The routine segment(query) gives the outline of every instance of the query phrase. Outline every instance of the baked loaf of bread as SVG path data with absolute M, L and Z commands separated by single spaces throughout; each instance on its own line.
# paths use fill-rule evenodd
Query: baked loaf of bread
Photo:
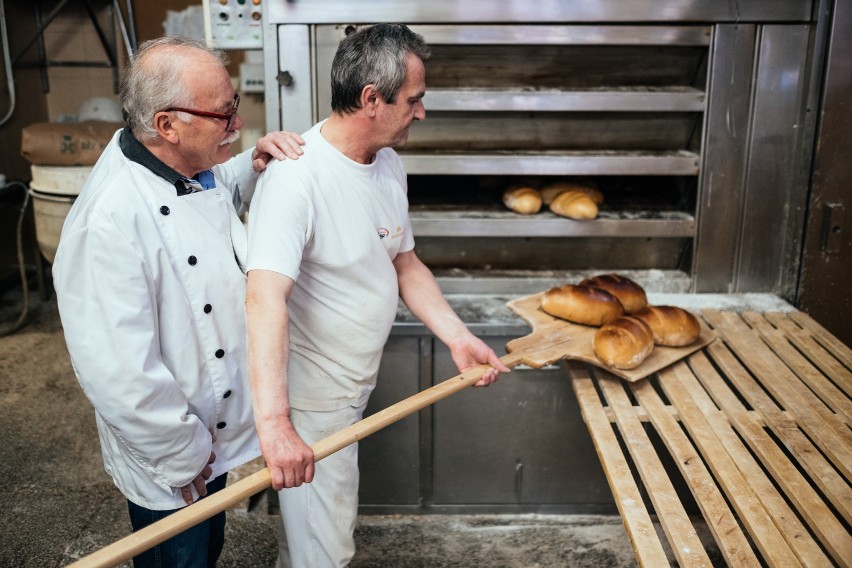
M 586 286 L 569 284 L 551 289 L 544 293 L 541 304 L 542 310 L 553 316 L 583 325 L 598 326 L 618 317 L 623 314 L 623 309 L 616 297 L 603 290 Z
M 647 305 L 647 297 L 643 288 L 638 284 L 629 278 L 616 274 L 603 274 L 581 281 L 580 285 L 590 286 L 602 289 L 615 296 L 621 303 L 626 314 L 631 314 Z
M 677 347 L 688 345 L 696 341 L 700 334 L 700 326 L 697 318 L 689 312 L 681 308 L 670 306 L 647 306 L 631 315 L 645 322 L 653 332 L 654 341 L 657 345 Z
M 538 190 L 534 188 L 526 186 L 519 186 L 505 189 L 502 200 L 506 207 L 515 212 L 522 214 L 535 214 L 541 209 L 542 201 L 541 196 Z
M 569 190 L 558 194 L 552 200 L 549 205 L 550 210 L 557 215 L 577 220 L 588 220 L 596 218 L 598 214 L 598 205 L 590 198 L 586 192 L 578 190 Z
M 654 347 L 653 334 L 648 325 L 638 318 L 630 316 L 624 316 L 615 319 L 601 327 L 595 334 L 593 344 L 595 355 L 607 366 L 625 370 L 632 369 L 640 365 L 652 351 Z
M 564 192 L 572 190 L 582 192 L 588 197 L 597 205 L 603 204 L 603 194 L 598 190 L 592 187 L 586 185 L 564 181 L 557 181 L 544 186 L 541 190 L 542 202 L 549 206 L 556 196 Z

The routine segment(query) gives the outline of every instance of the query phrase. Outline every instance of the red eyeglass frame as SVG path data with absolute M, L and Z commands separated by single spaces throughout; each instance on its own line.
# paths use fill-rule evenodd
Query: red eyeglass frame
M 236 93 L 233 101 L 233 110 L 229 113 L 219 113 L 179 107 L 170 107 L 160 112 L 183 112 L 194 115 L 213 118 L 222 119 L 227 121 L 226 126 L 226 131 L 230 130 L 233 124 L 234 118 L 237 114 L 240 101 L 240 97 L 239 93 Z

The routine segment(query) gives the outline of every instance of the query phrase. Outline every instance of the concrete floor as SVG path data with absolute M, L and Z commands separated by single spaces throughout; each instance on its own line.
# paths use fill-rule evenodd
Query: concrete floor
M 30 323 L 15 333 L 0 337 L 0 529 L 0 567 L 43 567 L 64 566 L 130 533 L 125 501 L 103 470 L 92 409 L 82 393 L 70 365 L 54 300 L 42 303 L 39 297 L 31 297 Z M 356 532 L 358 551 L 351 567 L 532 567 L 543 566 L 609 567 L 636 566 L 628 538 L 618 517 L 534 515 L 434 516 L 362 516 Z M 267 508 L 259 506 L 250 512 L 242 510 L 228 512 L 227 541 L 219 567 L 266 567 L 275 564 L 277 518 L 262 512 Z M 0 330 L 16 320 L 21 307 L 20 292 L 11 291 L 0 296 Z

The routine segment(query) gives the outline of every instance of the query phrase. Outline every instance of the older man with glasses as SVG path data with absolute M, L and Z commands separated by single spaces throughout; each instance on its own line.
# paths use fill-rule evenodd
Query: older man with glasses
M 303 140 L 295 134 L 275 132 L 261 138 L 254 148 L 231 158 L 231 145 L 238 140 L 243 123 L 238 114 L 239 96 L 234 92 L 222 53 L 185 38 L 164 38 L 143 44 L 132 60 L 123 80 L 121 98 L 127 123 L 109 142 L 66 219 L 53 269 L 59 309 L 68 348 L 78 380 L 94 407 L 105 468 L 127 500 L 133 530 L 137 530 L 225 486 L 227 471 L 260 455 L 254 427 L 246 367 L 245 290 L 246 234 L 238 215 L 250 202 L 258 174 L 272 158 L 298 158 Z M 225 516 L 223 512 L 133 559 L 135 566 L 214 567 L 223 547 Z

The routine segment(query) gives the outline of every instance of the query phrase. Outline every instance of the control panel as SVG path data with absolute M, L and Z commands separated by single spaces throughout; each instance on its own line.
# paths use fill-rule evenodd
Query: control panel
M 264 93 L 264 82 L 263 55 L 261 50 L 247 50 L 245 53 L 245 61 L 240 64 L 240 91 L 244 93 Z
M 205 0 L 205 4 L 209 6 L 210 29 L 213 45 L 218 48 L 225 49 L 262 49 L 262 0 Z

